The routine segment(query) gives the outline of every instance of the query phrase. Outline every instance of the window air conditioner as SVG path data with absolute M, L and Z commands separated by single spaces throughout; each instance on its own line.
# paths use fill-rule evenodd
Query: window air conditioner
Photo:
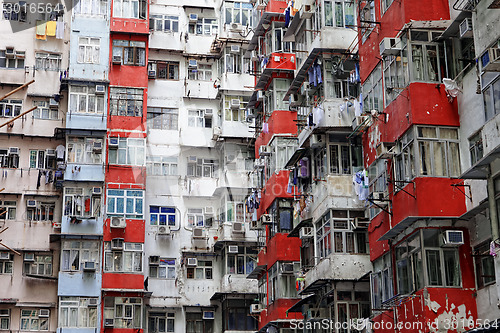
M 121 65 L 122 61 L 122 56 L 120 55 L 113 55 L 112 58 L 112 63 L 115 65 Z
M 215 319 L 215 315 L 214 311 L 203 311 L 203 317 L 201 318 L 206 319 L 211 319 L 211 320 Z
M 253 219 L 250 223 L 250 229 L 254 230 L 261 229 L 261 224 L 259 220 L 253 221 Z
M 354 228 L 357 229 L 367 229 L 370 223 L 370 221 L 368 218 L 356 217 L 354 220 Z
M 148 78 L 151 79 L 155 79 L 157 74 L 156 75 L 156 70 L 148 70 Z
M 260 218 L 261 224 L 271 224 L 272 222 L 272 218 L 270 214 L 263 214 Z
M 401 50 L 401 42 L 400 38 L 383 38 L 379 45 L 379 49 L 381 57 L 382 56 L 393 55 L 398 55 Z
M 192 13 L 190 14 L 189 15 L 189 22 L 193 23 L 198 21 L 198 14 Z
M 56 153 L 55 149 L 46 149 L 45 153 L 47 157 L 48 156 L 55 156 L 56 154 Z
M 231 23 L 229 31 L 230 30 L 232 32 L 242 32 L 243 28 L 243 26 L 241 24 L 237 23 Z M 232 48 L 231 46 L 231 50 L 232 52 Z M 239 46 L 238 47 L 239 49 Z M 239 50 L 238 51 L 239 53 Z
M 443 234 L 443 242 L 442 247 L 457 247 L 464 244 L 464 238 L 463 231 L 457 230 L 446 230 Z
M 385 200 L 385 194 L 387 193 L 383 192 L 373 192 L 372 195 L 372 199 L 375 201 L 381 201 Z
M 102 193 L 102 188 L 100 187 L 93 187 L 92 190 L 92 194 L 95 195 L 101 195 Z
M 234 222 L 232 226 L 232 232 L 240 234 L 245 232 L 244 225 L 242 222 Z
M 96 95 L 101 95 L 105 93 L 105 85 L 96 85 L 95 92 Z
M 159 265 L 159 263 L 160 257 L 158 256 L 150 256 L 149 259 L 149 264 L 152 265 Z
M 102 142 L 100 141 L 95 141 L 93 144 L 93 152 L 96 153 L 101 153 L 102 151 Z
M 251 304 L 250 309 L 250 313 L 253 314 L 259 313 L 263 311 L 263 306 L 260 304 Z
M 117 137 L 110 137 L 109 140 L 109 147 L 118 147 L 119 143 L 119 138 Z
M 8 153 L 10 155 L 19 155 L 19 148 L 15 147 L 10 147 Z
M 287 274 L 294 273 L 294 264 L 292 263 L 282 263 L 281 268 L 281 273 L 283 274 Z
M 204 114 L 205 117 L 212 117 L 213 115 L 213 109 L 205 109 Z
M 311 227 L 304 227 L 299 230 L 299 238 L 302 239 L 312 238 L 313 236 L 313 228 Z
M 122 217 L 115 216 L 111 217 L 111 222 L 110 224 L 111 228 L 125 228 L 126 226 L 126 222 L 125 217 Z
M 83 264 L 83 271 L 90 272 L 95 272 L 96 270 L 96 263 L 93 261 L 85 261 Z
M 238 253 L 238 246 L 234 245 L 229 245 L 228 248 L 228 253 Z
M 204 214 L 214 214 L 214 208 L 211 206 L 206 206 L 204 209 Z
M 238 99 L 231 99 L 231 103 L 230 104 L 232 109 L 239 109 L 240 107 L 240 100 Z
M 487 49 L 487 51 L 480 57 L 481 63 L 481 67 L 483 71 L 492 71 L 496 72 L 500 71 L 500 48 L 494 47 Z
M 98 305 L 98 298 L 89 298 L 88 301 L 88 306 L 94 307 Z
M 123 250 L 124 243 L 124 239 L 122 238 L 115 238 L 111 240 L 111 248 L 114 250 Z
M 471 18 L 466 18 L 460 23 L 459 28 L 460 34 L 460 38 L 469 38 L 473 37 L 472 20 Z
M 108 318 L 104 319 L 104 326 L 107 327 L 114 327 L 114 318 Z
M 203 238 L 201 239 L 205 238 L 204 235 L 204 229 L 202 228 L 193 228 L 193 238 L 198 239 Z
M 30 208 L 36 208 L 37 206 L 37 201 L 35 200 L 30 200 L 32 199 L 28 200 L 27 201 L 27 207 Z
M 395 154 L 394 150 L 395 144 L 393 143 L 382 142 L 378 144 L 376 148 L 376 152 L 377 158 L 384 159 L 388 159 L 392 158 Z
M 238 45 L 231 45 L 230 50 L 231 53 L 239 53 L 240 51 L 240 46 Z
M 189 60 L 188 64 L 189 68 L 196 68 L 198 67 L 197 62 L 197 60 L 192 59 L 190 60 Z
M 167 226 L 160 226 L 159 225 L 157 234 L 160 235 L 170 235 L 170 228 Z
M 323 134 L 312 134 L 310 138 L 310 146 L 311 148 L 315 148 L 322 147 L 326 145 L 326 136 Z
M 197 266 L 197 258 L 188 258 L 187 261 L 187 266 Z
M 6 58 L 15 58 L 15 52 L 14 48 L 6 48 L 5 54 Z

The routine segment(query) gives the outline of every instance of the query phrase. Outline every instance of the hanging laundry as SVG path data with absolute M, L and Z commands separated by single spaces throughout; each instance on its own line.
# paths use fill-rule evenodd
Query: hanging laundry
M 314 121 L 314 117 L 312 111 L 308 116 L 308 126 L 313 127 L 315 125 L 313 119 Z
M 316 86 L 315 84 L 315 80 L 314 69 L 312 65 L 308 70 L 308 77 L 310 86 Z
M 45 184 L 48 184 L 49 182 L 49 173 L 48 171 L 44 171 L 45 175 Z
M 42 40 L 46 40 L 46 22 L 42 20 L 37 20 L 36 23 L 36 39 Z
M 63 39 L 64 37 L 64 33 L 65 23 L 63 22 L 59 22 L 59 20 L 56 24 L 56 31 L 55 35 L 57 39 Z
M 355 192 L 357 195 L 359 200 L 363 201 L 366 200 L 369 194 L 369 182 L 368 175 L 366 170 L 362 170 L 353 175 L 353 181 Z
M 322 107 L 316 107 L 315 109 L 314 107 L 312 112 L 314 116 L 314 118 L 316 122 L 314 125 L 315 127 L 319 125 L 321 123 L 324 116 L 324 111 Z
M 355 98 L 353 102 L 354 108 L 354 112 L 355 116 L 361 116 L 361 106 L 360 102 L 356 99 Z
M 317 62 L 314 66 L 315 85 L 316 87 L 319 83 L 320 85 L 323 81 L 322 80 L 322 69 L 321 67 Z
M 301 159 L 299 163 L 300 167 L 300 172 L 299 177 L 304 178 L 308 178 L 309 176 L 309 159 L 306 157 L 305 157 Z
M 42 174 L 40 169 L 39 171 L 37 180 L 37 184 L 36 186 L 38 190 L 41 184 L 41 178 Z
M 291 8 L 290 6 L 286 8 L 284 13 L 285 15 L 285 28 L 288 28 L 290 21 L 290 14 Z
M 56 30 L 57 22 L 55 21 L 48 21 L 46 24 L 46 35 L 49 36 L 56 36 Z
M 269 128 L 268 123 L 263 123 L 262 128 L 262 132 L 266 134 L 269 133 Z

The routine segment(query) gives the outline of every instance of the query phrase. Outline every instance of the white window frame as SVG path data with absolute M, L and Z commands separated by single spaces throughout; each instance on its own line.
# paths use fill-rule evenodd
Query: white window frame
M 20 318 L 20 331 L 48 331 L 50 324 L 50 317 L 39 317 L 39 313 L 40 309 L 21 309 Z M 49 311 L 51 310 L 46 310 Z
M 67 150 L 66 154 L 67 158 L 67 163 L 88 164 L 101 164 L 103 161 L 103 156 L 102 152 L 104 149 L 104 139 L 96 137 L 81 137 L 71 136 L 67 138 Z M 97 152 L 93 150 L 94 143 L 101 143 L 101 152 Z
M 356 8 L 354 0 L 329 0 L 324 2 L 324 24 L 325 26 L 345 28 L 353 28 L 356 24 L 356 16 L 355 14 Z M 346 13 L 346 8 L 349 8 L 349 3 L 352 8 L 352 17 L 350 20 L 350 24 L 347 24 L 347 20 L 349 16 Z M 341 19 L 341 23 L 339 20 L 337 9 L 340 4 L 341 15 L 339 15 Z M 331 14 L 331 22 L 328 22 L 330 17 L 327 17 L 327 9 L 329 9 Z
M 79 271 L 83 270 L 84 262 L 91 261 L 95 262 L 95 266 L 97 271 L 99 269 L 100 257 L 100 247 L 98 241 L 84 240 L 64 240 L 61 245 L 61 258 L 60 271 Z
M 189 33 L 192 34 L 208 36 L 218 35 L 219 27 L 218 21 L 219 22 L 217 18 L 198 18 L 197 22 L 195 23 L 190 23 L 189 26 Z
M 95 86 L 81 86 L 71 85 L 69 91 L 70 96 L 69 99 L 69 112 L 72 113 L 97 114 L 103 114 L 105 109 L 106 101 L 105 95 L 99 95 L 95 93 Z
M 64 192 L 63 205 L 64 203 L 63 215 L 66 216 L 76 218 L 95 218 L 101 216 L 102 206 L 102 194 L 92 194 L 93 187 L 79 187 L 69 186 L 64 188 Z M 84 211 L 88 205 L 89 211 Z
M 146 42 L 143 41 L 125 40 L 116 39 L 112 41 L 112 56 L 121 56 L 121 65 L 140 66 L 146 66 L 147 62 L 146 55 Z M 130 1 L 134 2 L 134 0 L 115 0 L 114 3 L 121 1 Z
M 32 106 L 37 106 L 37 109 L 33 110 L 32 115 L 33 118 L 35 119 L 54 120 L 58 120 L 58 116 L 59 112 L 58 109 L 49 108 L 49 103 L 46 101 L 34 101 Z
M 11 252 L 9 255 L 9 259 L 7 260 L 0 260 L 0 275 L 5 274 L 13 275 L 13 272 L 14 256 Z
M 72 14 L 76 16 L 100 17 L 105 18 L 107 17 L 108 13 L 107 14 L 108 8 L 108 0 L 73 0 L 73 7 Z
M 133 190 L 111 189 L 107 189 L 107 212 L 108 216 L 124 216 L 128 218 L 133 218 L 142 219 L 144 214 L 144 190 Z M 132 204 L 133 211 L 127 211 L 127 204 Z
M 179 110 L 174 108 L 152 107 L 147 107 L 147 126 L 148 130 L 171 130 L 178 131 L 178 126 Z
M 240 2 L 224 1 L 224 12 L 225 24 L 238 23 L 245 27 L 245 26 L 249 27 L 253 27 L 252 21 L 253 17 L 253 7 L 251 3 L 247 2 Z M 244 12 L 246 15 L 246 20 L 243 20 Z
M 145 138 L 119 138 L 119 143 L 118 147 L 108 147 L 108 160 L 109 164 L 129 165 L 134 166 L 144 166 L 146 161 L 145 146 Z
M 213 73 L 213 68 L 212 64 L 204 63 L 197 63 L 197 67 L 195 68 L 189 68 L 188 66 L 188 79 L 190 80 L 203 81 L 212 81 Z
M 39 52 L 35 52 L 35 64 L 36 62 L 35 68 L 36 70 L 57 71 L 59 71 L 61 68 L 62 55 L 58 53 Z
M 28 221 L 45 222 L 53 222 L 55 219 L 55 209 L 56 205 L 55 202 L 41 202 L 37 200 L 37 207 L 27 207 L 26 214 L 26 218 Z
M 113 0 L 113 15 L 114 17 L 134 19 L 147 19 L 147 0 Z
M 7 50 L 4 49 L 0 50 L 0 68 L 7 69 L 25 69 L 25 51 L 14 51 L 15 53 L 14 58 L 7 58 L 6 55 L 6 51 Z
M 26 261 L 26 257 L 24 257 L 23 266 L 23 274 L 28 275 L 47 276 L 49 277 L 53 275 L 53 258 L 52 254 L 48 254 L 36 253 L 34 256 L 34 261 Z
M 188 110 L 188 125 L 189 127 L 210 128 L 212 127 L 212 115 L 206 115 L 205 113 L 205 109 L 199 109 L 195 110 Z
M 155 264 L 149 263 L 149 277 L 156 279 L 171 280 L 176 280 L 176 260 L 172 258 L 159 257 L 159 264 Z
M 177 156 L 146 156 L 147 176 L 172 176 L 179 175 L 178 166 L 178 160 Z
M 197 162 L 192 162 L 188 160 L 187 167 L 187 177 L 200 177 L 215 178 L 217 175 L 219 165 L 217 160 L 211 159 L 197 158 Z
M 179 15 L 166 15 L 154 14 L 150 14 L 150 30 L 161 32 L 168 32 L 170 33 L 179 32 Z
M 100 64 L 100 38 L 96 37 L 78 37 L 78 48 L 77 63 L 86 64 Z
M 175 313 L 170 312 L 164 313 L 166 312 L 148 312 L 148 331 L 158 333 L 166 333 L 175 332 Z M 163 330 L 161 329 L 162 325 L 164 328 Z M 163 324 L 161 323 L 163 320 Z M 153 325 L 151 325 L 152 323 L 153 321 Z
M 10 330 L 10 309 L 0 309 L 0 331 L 5 331 Z
M 23 104 L 22 100 L 9 100 L 3 99 L 5 100 L 0 101 L 0 117 L 4 117 L 9 118 L 14 117 L 20 115 L 22 110 Z M 8 113 L 5 111 L 9 110 L 9 112 Z
M 213 261 L 211 260 L 198 260 L 197 262 L 197 266 L 195 267 L 187 267 L 187 271 L 186 275 L 187 279 L 194 280 L 212 280 L 214 279 L 213 275 L 214 269 Z
M 143 243 L 139 243 L 123 242 L 123 249 L 119 250 L 115 250 L 111 248 L 111 242 L 104 242 L 104 272 L 111 273 L 122 273 L 141 274 L 143 271 Z
M 59 297 L 59 327 L 64 328 L 97 328 L 98 308 L 97 306 L 89 305 L 89 300 L 94 299 L 98 300 L 98 298 L 88 297 Z
M 129 328 L 142 329 L 142 298 L 138 297 L 106 297 L 104 300 L 104 319 L 114 319 L 114 328 Z
M 3 200 L 1 201 L 0 202 L 0 220 L 16 220 L 17 202 L 14 200 Z M 4 211 L 8 211 L 5 214 Z
M 120 116 L 143 117 L 144 97 L 144 90 L 137 88 L 115 87 L 110 87 L 110 115 Z
M 46 150 L 42 150 L 30 149 L 29 162 L 30 169 L 55 169 L 56 165 L 56 157 L 54 156 L 47 156 L 46 154 Z

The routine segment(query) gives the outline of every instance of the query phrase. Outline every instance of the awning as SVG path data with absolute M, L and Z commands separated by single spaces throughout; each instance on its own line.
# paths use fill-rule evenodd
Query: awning
M 410 226 L 413 222 L 420 220 L 456 220 L 460 217 L 452 216 L 453 217 L 447 216 L 408 216 L 400 222 L 394 226 L 387 232 L 383 236 L 378 239 L 378 241 L 388 240 L 393 238 L 400 234 L 403 230 Z
M 294 16 L 283 38 L 284 43 L 285 42 L 295 42 L 295 35 L 296 31 L 299 26 L 301 21 L 300 12 L 299 10 Z
M 214 250 L 216 251 L 221 250 L 224 246 L 225 245 L 229 246 L 230 245 L 236 245 L 253 246 L 257 246 L 258 244 L 257 242 L 253 241 L 237 240 L 227 239 L 225 240 L 217 240 L 214 244 Z
M 470 168 L 461 175 L 460 178 L 465 179 L 487 179 L 489 175 L 489 165 L 498 158 L 500 158 L 500 144 L 494 148 L 494 149 L 484 156 Z
M 286 164 L 284 168 L 287 169 L 291 168 L 292 167 L 307 153 L 309 149 L 307 148 L 298 148 L 290 158 Z
M 255 267 L 253 271 L 245 278 L 249 279 L 257 279 L 266 271 L 267 267 L 267 265 L 260 265 L 256 267 Z
M 37 302 L 17 302 L 15 306 L 17 307 L 21 307 L 40 308 L 54 308 L 56 305 L 56 303 L 54 302 L 45 303 Z
M 474 217 L 488 208 L 488 199 L 486 198 L 478 205 L 475 207 L 471 209 L 458 218 L 460 220 L 465 220 L 467 221 Z
M 310 294 L 312 295 L 307 296 L 296 303 L 285 312 L 289 313 L 293 312 L 296 313 L 302 313 L 302 305 L 314 303 L 316 300 L 316 295 L 314 294 Z
M 14 304 L 18 302 L 18 299 L 16 298 L 0 298 L 0 304 Z
M 308 218 L 308 219 L 303 220 L 295 227 L 292 230 L 287 236 L 288 237 L 299 237 L 299 230 L 304 227 L 312 226 L 312 218 Z
M 461 11 L 457 17 L 450 24 L 443 33 L 439 36 L 438 40 L 442 40 L 444 39 L 458 37 L 460 23 L 466 18 L 470 18 L 472 16 L 472 12 L 462 11 Z
M 302 295 L 313 293 L 315 293 L 320 289 L 331 282 L 333 280 L 329 279 L 318 279 L 308 286 L 302 290 L 299 294 Z
M 227 293 L 223 292 L 215 292 L 210 299 L 212 301 L 214 300 L 221 301 L 228 297 L 233 296 L 238 297 L 238 299 L 254 299 L 259 296 L 258 295 L 257 293 L 247 293 L 231 292 Z

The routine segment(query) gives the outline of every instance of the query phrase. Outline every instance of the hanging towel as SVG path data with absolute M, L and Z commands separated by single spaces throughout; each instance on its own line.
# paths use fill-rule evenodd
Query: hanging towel
M 46 40 L 46 22 L 42 20 L 37 20 L 36 23 L 36 39 L 42 40 Z
M 309 83 L 312 87 L 313 84 L 315 87 L 315 79 L 314 70 L 313 66 L 311 66 L 308 71 L 308 75 Z
M 290 11 L 291 7 L 288 7 L 285 11 L 285 28 L 288 28 L 290 21 Z
M 56 34 L 55 34 L 57 39 L 63 39 L 64 37 L 64 31 L 65 23 L 63 22 L 59 22 L 59 20 L 56 24 Z
M 268 123 L 263 123 L 262 130 L 262 132 L 266 134 L 269 133 L 269 128 Z
M 56 36 L 56 28 L 57 22 L 55 21 L 48 21 L 46 24 L 46 35 L 49 36 Z
M 323 82 L 322 79 L 321 66 L 319 64 L 315 64 L 314 67 L 315 82 L 316 84 L 314 85 L 321 84 Z

